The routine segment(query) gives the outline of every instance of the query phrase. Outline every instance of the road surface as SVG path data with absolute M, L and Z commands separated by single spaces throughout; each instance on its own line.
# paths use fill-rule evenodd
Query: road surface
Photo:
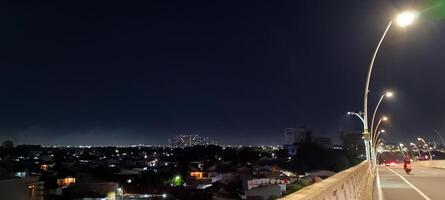
M 380 167 L 377 170 L 377 175 L 375 179 L 374 200 L 445 200 L 445 170 L 441 169 L 417 167 L 413 168 L 412 174 L 407 175 L 403 169 L 400 163 L 399 166 L 394 168 Z

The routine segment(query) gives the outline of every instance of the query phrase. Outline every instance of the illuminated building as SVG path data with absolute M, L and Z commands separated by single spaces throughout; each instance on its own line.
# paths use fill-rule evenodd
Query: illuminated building
M 57 184 L 60 186 L 67 186 L 72 184 L 76 182 L 76 179 L 72 177 L 65 177 L 67 178 L 57 179 Z
M 197 180 L 201 180 L 205 177 L 203 177 L 203 172 L 196 171 L 194 172 L 190 172 L 190 176 L 195 178 Z
M 42 164 L 40 167 L 41 170 L 46 171 L 48 170 L 49 166 L 46 164 Z

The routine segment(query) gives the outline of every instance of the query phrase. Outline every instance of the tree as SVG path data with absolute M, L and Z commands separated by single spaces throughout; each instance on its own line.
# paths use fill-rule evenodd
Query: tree
M 301 172 L 306 172 L 312 170 L 328 170 L 337 172 L 345 169 L 351 166 L 352 163 L 347 155 L 344 151 L 339 151 L 325 148 L 320 145 L 312 143 L 303 143 L 299 148 L 296 156 L 293 157 L 290 164 L 292 169 Z
M 7 140 L 2 143 L 2 147 L 6 149 L 13 148 L 14 146 L 13 142 L 9 140 Z

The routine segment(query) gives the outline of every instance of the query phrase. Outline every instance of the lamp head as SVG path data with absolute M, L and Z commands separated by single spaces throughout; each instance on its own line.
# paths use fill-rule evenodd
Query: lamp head
M 418 13 L 413 11 L 407 11 L 403 12 L 398 15 L 397 16 L 395 20 L 398 25 L 402 27 L 405 27 L 413 23 L 418 16 Z
M 391 98 L 392 97 L 393 97 L 394 94 L 392 93 L 394 92 L 388 91 L 385 93 L 385 97 Z
M 382 121 L 387 121 L 388 119 L 388 117 L 384 116 L 382 117 Z

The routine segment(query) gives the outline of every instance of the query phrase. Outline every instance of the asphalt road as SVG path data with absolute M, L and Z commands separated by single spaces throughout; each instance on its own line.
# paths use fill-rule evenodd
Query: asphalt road
M 383 167 L 379 167 L 375 181 L 374 200 L 445 200 L 445 170 L 441 169 L 417 167 L 413 168 L 412 174 L 407 175 L 401 166 L 393 168 Z

